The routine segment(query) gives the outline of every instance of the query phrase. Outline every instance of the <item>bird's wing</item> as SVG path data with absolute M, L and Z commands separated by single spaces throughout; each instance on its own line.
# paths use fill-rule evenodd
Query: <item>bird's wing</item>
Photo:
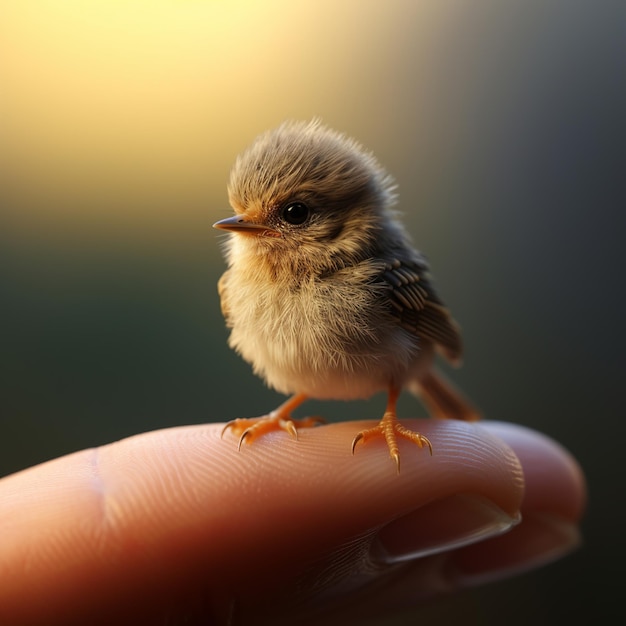
M 228 326 L 229 317 L 228 296 L 227 298 L 228 291 L 227 287 L 229 271 L 226 271 L 220 278 L 218 282 L 218 293 L 220 300 L 221 311 Z
M 402 327 L 422 338 L 432 341 L 441 351 L 447 359 L 453 363 L 459 363 L 463 349 L 459 327 L 436 293 L 430 281 L 427 263 L 421 259 L 401 260 L 395 258 L 387 261 L 380 277 L 390 288 L 387 293 L 391 306 L 392 315 L 397 318 Z

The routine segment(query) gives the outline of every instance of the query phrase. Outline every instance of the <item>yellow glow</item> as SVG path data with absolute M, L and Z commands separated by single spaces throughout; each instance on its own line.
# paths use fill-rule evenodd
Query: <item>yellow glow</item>
M 111 226 L 145 224 L 145 216 L 170 228 L 201 216 L 208 221 L 225 213 L 227 175 L 235 155 L 259 132 L 287 118 L 323 117 L 328 123 L 353 133 L 360 125 L 380 133 L 401 123 L 401 114 L 418 115 L 415 96 L 419 91 L 404 81 L 407 71 L 417 84 L 432 71 L 432 48 L 439 46 L 442 24 L 447 18 L 439 3 L 335 1 L 323 0 L 317 2 L 196 0 L 26 0 L 1 3 L 0 14 L 0 181 L 5 215 L 13 209 L 12 220 L 45 228 L 97 223 Z

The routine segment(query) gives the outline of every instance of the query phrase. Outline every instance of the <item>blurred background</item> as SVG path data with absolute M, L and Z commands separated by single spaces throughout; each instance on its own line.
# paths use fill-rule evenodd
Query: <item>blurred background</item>
M 617 579 L 607 573 L 624 554 L 624 491 L 619 462 L 624 444 L 624 217 L 626 5 L 619 1 L 378 0 L 309 1 L 131 0 L 26 0 L 0 3 L 0 476 L 60 455 L 151 429 L 259 415 L 282 400 L 253 376 L 248 365 L 229 349 L 215 286 L 224 266 L 213 222 L 230 214 L 225 189 L 232 160 L 261 132 L 288 118 L 320 118 L 370 147 L 399 183 L 400 205 L 416 243 L 430 258 L 439 290 L 465 331 L 465 367 L 450 374 L 490 418 L 526 424 L 559 440 L 579 459 L 589 478 L 590 502 L 583 529 L 586 543 L 576 554 L 532 573 L 428 604 L 389 622 L 398 625 L 428 618 L 440 624 L 552 624 L 600 616 L 617 604 Z M 305 413 L 321 413 L 331 420 L 380 417 L 385 398 L 368 402 L 308 404 Z M 405 397 L 400 410 L 405 417 L 425 414 L 414 398 Z

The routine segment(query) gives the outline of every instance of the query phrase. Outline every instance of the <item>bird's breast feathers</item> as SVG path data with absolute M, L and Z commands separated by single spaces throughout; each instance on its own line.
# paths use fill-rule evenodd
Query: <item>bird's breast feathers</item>
M 295 284 L 291 277 L 270 276 L 258 263 L 251 272 L 249 264 L 231 266 L 221 282 L 221 296 L 231 333 L 229 342 L 268 384 L 283 393 L 305 393 L 313 397 L 346 399 L 368 397 L 387 386 L 391 380 L 402 381 L 415 363 L 420 350 L 416 337 L 401 327 L 389 312 L 385 293 L 388 286 L 374 279 L 381 270 L 375 262 L 364 262 L 357 267 L 353 266 L 324 277 L 309 276 Z

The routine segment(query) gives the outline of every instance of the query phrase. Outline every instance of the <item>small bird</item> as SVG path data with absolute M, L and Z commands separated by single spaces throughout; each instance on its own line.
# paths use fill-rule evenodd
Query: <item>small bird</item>
M 360 399 L 385 390 L 388 395 L 386 411 L 377 426 L 357 433 L 352 444 L 353 455 L 357 444 L 382 436 L 400 472 L 399 437 L 432 450 L 432 444 L 425 436 L 401 426 L 396 414 L 396 402 L 403 387 L 420 397 L 432 416 L 468 420 L 478 419 L 478 412 L 434 367 L 435 353 L 440 352 L 452 365 L 461 362 L 462 342 L 458 326 L 434 290 L 425 258 L 415 249 L 394 208 L 396 201 L 395 184 L 372 154 L 355 141 L 315 121 L 289 121 L 259 136 L 236 160 L 229 177 L 228 196 L 235 215 L 214 223 L 213 227 L 230 232 L 226 244 L 227 270 L 217 284 L 222 308 L 230 332 L 229 343 L 274 390 L 291 397 L 277 409 L 261 417 L 233 420 L 225 426 L 239 436 L 239 446 L 273 430 L 285 430 L 297 439 L 297 429 L 319 423 L 319 418 L 292 419 L 291 412 L 307 399 Z

